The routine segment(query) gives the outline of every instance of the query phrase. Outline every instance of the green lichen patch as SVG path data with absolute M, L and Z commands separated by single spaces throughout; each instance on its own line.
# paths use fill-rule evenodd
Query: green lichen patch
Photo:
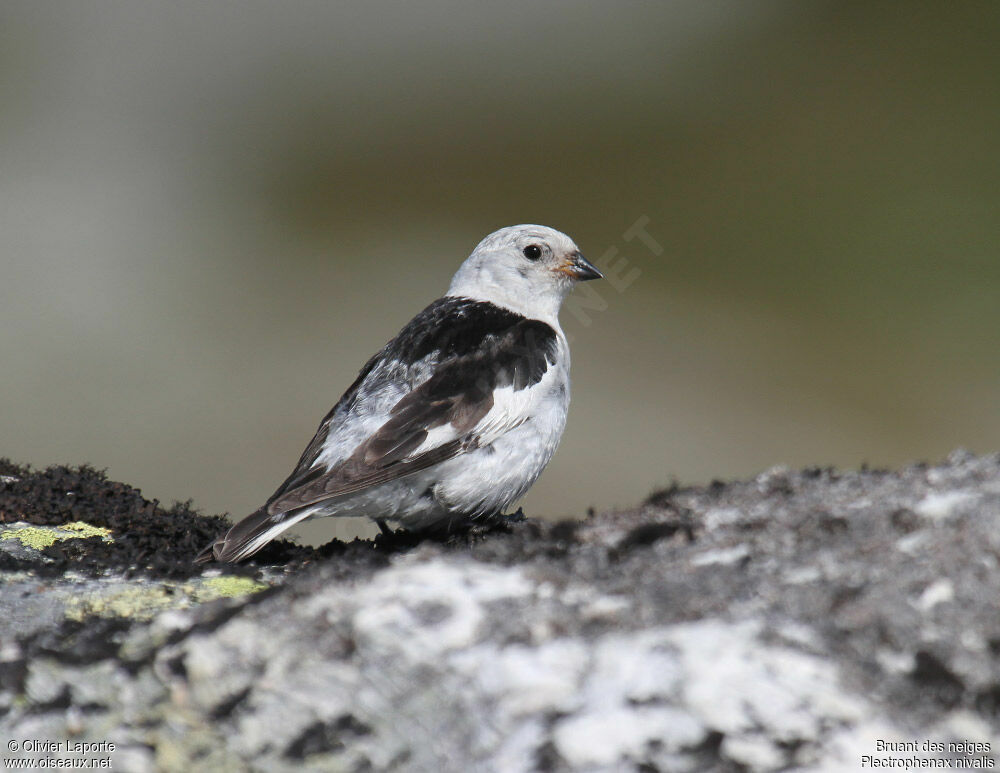
M 80 621 L 93 616 L 109 618 L 115 617 L 147 621 L 165 609 L 182 609 L 224 598 L 239 598 L 259 592 L 269 587 L 250 578 L 233 576 L 223 576 L 202 579 L 187 583 L 161 582 L 137 579 L 132 586 L 107 592 L 93 591 L 84 596 L 72 599 L 67 603 L 65 614 L 68 619 Z
M 81 521 L 77 521 L 60 527 L 64 531 L 69 531 L 75 533 L 71 536 L 78 538 L 87 538 L 97 536 L 101 537 L 104 542 L 113 543 L 114 539 L 111 535 L 111 530 L 103 527 L 97 527 Z
M 82 598 L 71 599 L 67 604 L 65 614 L 68 619 L 82 621 L 89 617 L 117 617 L 138 620 L 149 620 L 157 613 L 168 608 L 185 605 L 183 597 L 178 598 L 173 588 L 161 583 L 143 584 L 104 594 L 95 594 Z
M 233 576 L 220 576 L 205 579 L 200 583 L 200 587 L 196 587 L 192 594 L 196 600 L 203 602 L 224 598 L 236 598 L 259 592 L 268 588 L 270 586 L 247 577 Z
M 35 526 L 16 524 L 9 527 L 0 532 L 0 539 L 4 540 L 13 539 L 20 541 L 22 545 L 38 550 L 42 550 L 51 546 L 57 542 L 73 539 L 84 539 L 92 537 L 100 537 L 105 542 L 110 543 L 114 542 L 110 529 L 94 526 L 82 521 L 78 521 L 58 526 Z

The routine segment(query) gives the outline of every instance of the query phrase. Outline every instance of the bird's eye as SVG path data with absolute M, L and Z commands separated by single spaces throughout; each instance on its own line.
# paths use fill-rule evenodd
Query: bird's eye
M 523 256 L 532 261 L 538 260 L 541 256 L 542 252 L 541 248 L 537 245 L 532 244 L 523 249 Z

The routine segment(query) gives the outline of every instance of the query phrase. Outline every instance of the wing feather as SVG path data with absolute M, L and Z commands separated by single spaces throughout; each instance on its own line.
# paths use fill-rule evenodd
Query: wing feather
M 549 325 L 492 306 L 484 323 L 469 306 L 490 306 L 461 299 L 444 299 L 459 304 L 444 315 L 432 305 L 421 316 L 434 311 L 431 330 L 436 326 L 438 348 L 434 348 L 407 328 L 368 363 L 355 383 L 323 421 L 295 471 L 266 504 L 267 513 L 274 515 L 343 496 L 424 470 L 495 439 L 521 421 L 509 417 L 484 421 L 494 406 L 493 390 L 507 385 L 519 391 L 538 382 L 555 359 L 556 333 Z M 380 375 L 389 370 L 410 387 L 392 407 L 385 422 L 343 459 L 329 467 L 320 458 L 333 424 L 349 418 L 350 409 L 368 393 L 377 390 Z M 478 326 L 479 336 L 471 331 L 474 322 Z M 419 326 L 420 316 L 409 327 Z

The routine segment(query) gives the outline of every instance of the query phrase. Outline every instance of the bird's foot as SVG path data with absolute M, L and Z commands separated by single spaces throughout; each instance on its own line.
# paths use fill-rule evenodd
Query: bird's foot
M 519 507 L 517 511 L 508 514 L 498 513 L 492 515 L 478 520 L 475 525 L 486 527 L 486 529 L 502 529 L 511 525 L 523 522 L 527 520 L 527 516 L 524 514 L 523 509 Z
M 523 508 L 519 507 L 514 513 L 506 514 L 500 514 L 498 517 L 502 523 L 507 524 L 521 523 L 527 520 L 527 516 L 523 513 Z
M 384 553 L 394 553 L 407 550 L 416 546 L 424 539 L 426 535 L 409 531 L 403 528 L 394 530 L 388 526 L 385 520 L 379 519 L 373 519 L 381 530 L 372 541 L 374 547 Z

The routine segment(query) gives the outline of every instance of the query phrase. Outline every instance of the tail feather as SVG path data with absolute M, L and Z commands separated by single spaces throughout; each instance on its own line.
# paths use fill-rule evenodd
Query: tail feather
M 227 563 L 234 563 L 249 558 L 286 530 L 313 513 L 310 508 L 271 515 L 267 513 L 266 508 L 261 508 L 238 522 L 225 534 L 201 551 L 194 559 L 195 563 L 206 563 L 212 560 Z

